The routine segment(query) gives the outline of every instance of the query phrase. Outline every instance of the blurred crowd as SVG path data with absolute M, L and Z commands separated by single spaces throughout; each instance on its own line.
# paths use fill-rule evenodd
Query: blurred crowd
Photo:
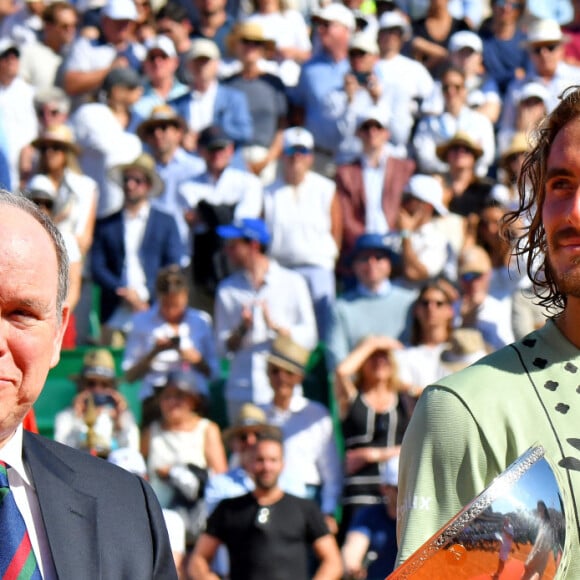
M 533 276 L 516 256 L 519 222 L 502 229 L 503 217 L 526 201 L 526 183 L 518 184 L 519 171 L 542 120 L 569 86 L 580 85 L 580 9 L 577 2 L 522 0 L 349 0 L 321 3 L 317 0 L 3 0 L 0 4 L 0 183 L 5 190 L 27 196 L 51 216 L 65 237 L 71 265 L 69 301 L 75 312 L 65 336 L 65 348 L 93 346 L 78 378 L 79 394 L 55 420 L 55 438 L 70 445 L 88 448 L 150 479 L 176 531 L 176 554 L 192 549 L 219 500 L 253 490 L 259 434 L 283 442 L 285 467 L 278 472 L 281 489 L 316 501 L 325 527 L 342 545 L 344 572 L 354 578 L 384 578 L 396 551 L 393 507 L 399 446 L 417 399 L 425 386 L 540 327 L 548 314 L 534 299 Z M 308 399 L 302 385 L 314 350 L 324 353 L 322 363 L 333 387 L 321 402 Z M 123 379 L 139 388 L 140 425 L 119 391 L 109 348 L 122 349 Z M 203 563 L 211 553 L 215 573 L 228 577 L 227 557 L 205 538 L 186 575 L 206 578 Z M 223 375 L 228 427 L 224 432 L 208 413 L 212 387 Z M 330 552 L 314 549 L 322 563 Z

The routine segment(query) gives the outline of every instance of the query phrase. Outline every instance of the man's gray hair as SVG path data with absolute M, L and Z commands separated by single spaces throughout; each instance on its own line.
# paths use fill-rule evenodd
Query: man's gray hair
M 60 321 L 61 318 L 63 305 L 68 295 L 69 287 L 69 261 L 68 254 L 63 237 L 51 219 L 40 210 L 36 204 L 19 194 L 13 194 L 6 190 L 0 189 L 0 205 L 16 207 L 33 217 L 43 228 L 47 232 L 51 239 L 56 253 L 58 269 L 57 302 L 56 300 L 57 314 Z

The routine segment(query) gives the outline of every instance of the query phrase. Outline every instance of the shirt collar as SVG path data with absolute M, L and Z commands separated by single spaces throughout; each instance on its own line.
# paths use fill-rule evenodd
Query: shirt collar
M 361 164 L 363 169 L 384 169 L 387 161 L 389 151 L 387 147 L 385 146 L 382 151 L 379 159 L 379 163 L 377 167 L 370 166 L 369 164 L 367 155 L 363 154 L 361 157 Z
M 362 296 L 369 297 L 378 297 L 376 296 L 384 297 L 390 293 L 392 285 L 388 279 L 382 283 L 376 291 L 372 291 L 367 287 L 360 283 L 358 283 L 357 288 L 358 293 Z
M 32 486 L 32 483 L 24 467 L 22 455 L 23 433 L 23 426 L 20 424 L 11 438 L 0 450 L 0 459 L 10 466 L 11 469 L 14 469 L 21 478 L 27 485 Z
M 301 411 L 306 407 L 308 403 L 308 399 L 302 394 L 302 385 L 296 385 L 293 392 L 288 409 L 286 410 L 281 409 L 275 406 L 274 402 L 271 403 L 272 408 L 275 413 L 284 415 L 290 413 L 297 413 Z
M 140 207 L 136 214 L 131 215 L 123 208 L 123 216 L 125 220 L 136 219 L 144 220 L 144 222 L 148 218 L 150 210 L 150 202 L 148 201 Z

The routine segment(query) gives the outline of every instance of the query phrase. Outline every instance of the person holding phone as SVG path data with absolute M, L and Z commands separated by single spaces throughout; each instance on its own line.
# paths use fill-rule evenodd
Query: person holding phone
M 139 397 L 143 402 L 142 424 L 145 425 L 159 416 L 155 393 L 158 388 L 164 386 L 170 372 L 182 369 L 191 370 L 195 378 L 197 390 L 203 398 L 208 395 L 208 383 L 218 375 L 218 360 L 212 330 L 212 319 L 207 313 L 188 307 L 188 299 L 189 289 L 186 277 L 178 266 L 169 266 L 160 270 L 156 282 L 156 302 L 148 309 L 134 315 L 132 329 L 128 335 L 122 366 L 127 380 L 131 382 L 141 380 Z
M 383 117 L 392 117 L 398 120 L 391 128 L 389 140 L 399 151 L 400 156 L 405 156 L 405 147 L 410 137 L 413 120 L 407 96 L 403 93 L 384 83 L 378 74 L 376 66 L 379 59 L 379 48 L 376 38 L 367 32 L 357 32 L 352 38 L 349 46 L 348 57 L 350 67 L 344 78 L 344 86 L 331 95 L 330 100 L 336 112 L 338 125 L 341 135 L 337 157 L 337 165 L 353 161 L 363 150 L 360 137 L 357 133 L 358 125 L 369 109 L 379 109 Z
M 118 391 L 114 359 L 107 349 L 101 348 L 89 350 L 84 357 L 83 366 L 77 378 L 78 392 L 72 402 L 71 406 L 58 413 L 55 418 L 54 440 L 74 448 L 88 450 L 105 458 L 111 450 L 129 447 L 135 451 L 139 450 L 140 433 L 134 417 L 124 396 Z

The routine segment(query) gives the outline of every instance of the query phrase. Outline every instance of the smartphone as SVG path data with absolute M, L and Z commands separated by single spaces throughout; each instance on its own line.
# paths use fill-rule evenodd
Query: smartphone
M 110 395 L 102 393 L 94 393 L 93 396 L 94 405 L 97 407 L 101 407 L 108 406 L 115 407 L 115 399 Z
M 172 347 L 178 349 L 180 346 L 180 336 L 178 335 L 170 338 L 170 342 Z
M 371 74 L 370 72 L 360 72 L 354 71 L 354 75 L 357 80 L 358 83 L 362 86 L 366 86 L 368 82 L 369 78 Z

